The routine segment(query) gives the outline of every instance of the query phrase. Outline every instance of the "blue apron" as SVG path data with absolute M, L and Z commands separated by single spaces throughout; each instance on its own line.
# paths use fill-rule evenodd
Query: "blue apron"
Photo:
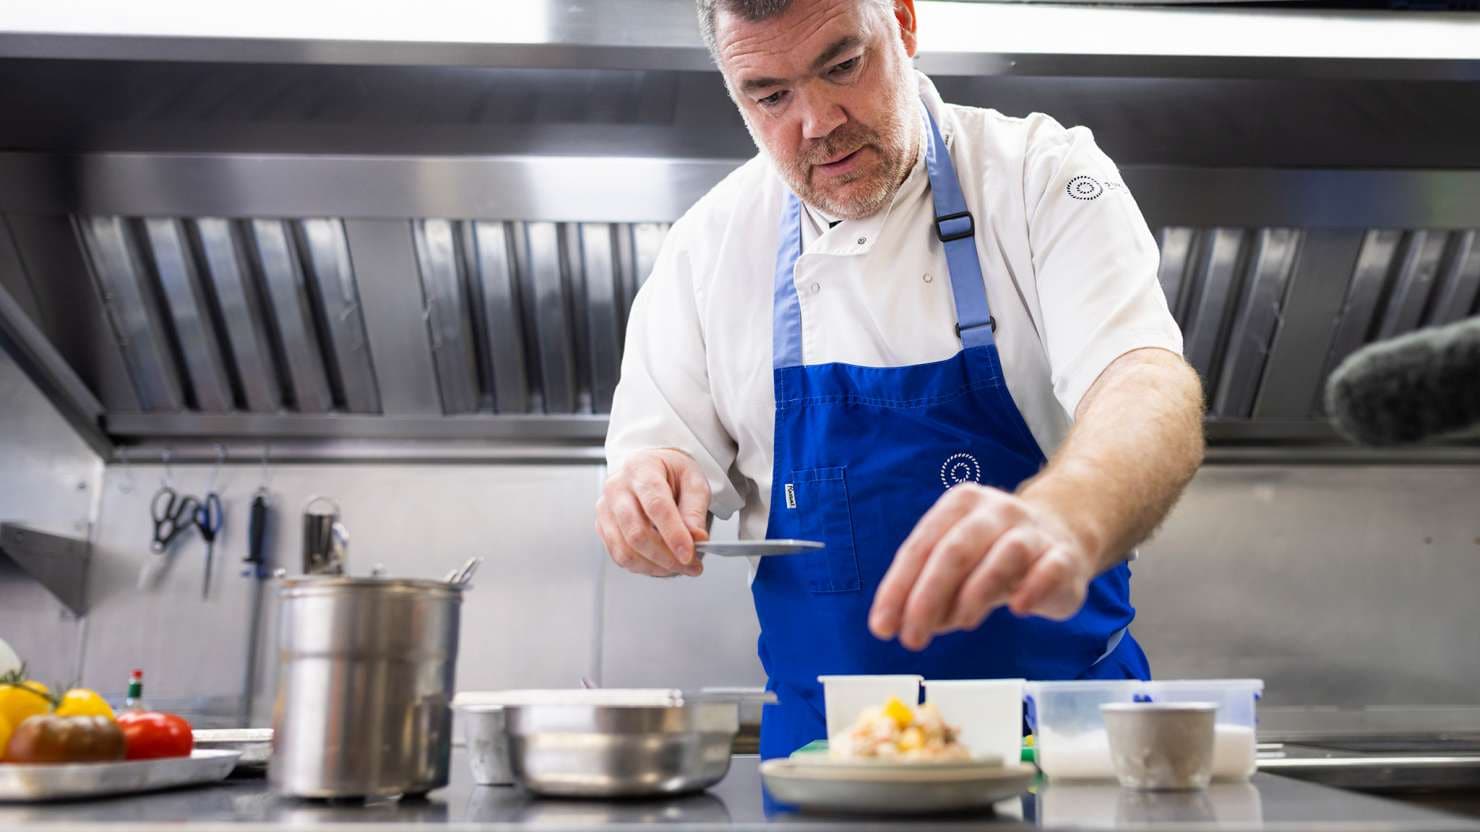
M 780 757 L 826 734 L 819 674 L 919 674 L 928 679 L 1025 677 L 1031 679 L 1150 678 L 1145 655 L 1126 631 L 1135 613 L 1129 599 L 1129 569 L 1123 563 L 1092 581 L 1083 610 L 1067 622 L 1016 617 L 1003 607 L 992 612 L 979 630 L 938 637 L 921 653 L 872 637 L 866 621 L 877 589 L 895 553 L 919 519 L 951 485 L 970 480 L 1011 492 L 1047 461 L 1014 403 L 1004 381 L 974 235 L 976 230 L 942 136 L 928 113 L 929 135 L 925 150 L 938 239 L 945 246 L 962 350 L 947 360 L 911 366 L 880 368 L 838 363 L 803 365 L 801 313 L 793 276 L 802 241 L 800 202 L 790 193 L 782 216 L 774 285 L 773 354 L 775 401 L 775 456 L 767 537 L 819 539 L 827 548 L 815 553 L 762 559 L 751 587 L 760 623 L 759 656 L 781 704 L 764 709 L 761 742 L 762 757 Z

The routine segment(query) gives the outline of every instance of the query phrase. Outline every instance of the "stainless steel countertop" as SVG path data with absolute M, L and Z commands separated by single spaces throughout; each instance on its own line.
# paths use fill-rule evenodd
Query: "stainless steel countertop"
M 368 824 L 444 824 L 447 829 L 493 828 L 528 825 L 567 829 L 598 829 L 630 823 L 660 823 L 672 827 L 746 828 L 797 821 L 820 827 L 899 828 L 900 822 L 805 817 L 765 807 L 755 756 L 736 757 L 728 777 L 708 793 L 670 800 L 625 802 L 538 800 L 514 788 L 473 786 L 462 749 L 454 751 L 452 784 L 422 802 L 381 801 L 358 806 L 277 800 L 262 779 L 237 779 L 212 787 L 77 803 L 0 807 L 0 829 L 43 824 L 49 828 L 113 832 L 177 825 L 188 820 L 191 830 L 228 829 L 232 832 L 293 826 L 340 827 Z M 1218 784 L 1203 794 L 1145 794 L 1123 791 L 1112 785 L 1047 785 L 1021 799 L 999 804 L 996 820 L 978 817 L 919 821 L 912 825 L 934 829 L 980 827 L 985 820 L 1007 827 L 1095 828 L 1276 827 L 1283 829 L 1418 830 L 1477 830 L 1480 824 L 1447 814 L 1261 773 L 1248 784 Z

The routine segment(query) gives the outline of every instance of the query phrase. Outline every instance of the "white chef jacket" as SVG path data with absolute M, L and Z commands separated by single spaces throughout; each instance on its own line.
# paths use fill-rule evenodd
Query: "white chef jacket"
M 1050 455 L 1066 436 L 1081 397 L 1113 359 L 1136 348 L 1155 347 L 1181 354 L 1182 340 L 1157 279 L 1158 247 L 1115 166 L 1084 127 L 1064 128 L 1046 114 L 1010 118 L 993 110 L 945 104 L 924 74 L 918 76 L 921 98 L 943 133 L 976 227 L 975 237 L 1007 387 L 1043 452 Z M 699 461 L 713 491 L 711 511 L 724 518 L 739 509 L 741 538 L 765 537 L 772 480 L 774 413 L 772 354 L 773 279 L 786 186 L 764 155 L 755 156 L 714 187 L 673 225 L 632 308 L 606 444 L 608 464 L 614 472 L 635 450 L 676 447 Z M 801 309 L 803 362 L 893 367 L 940 361 L 961 350 L 944 250 L 936 236 L 923 152 L 890 205 L 871 217 L 830 226 L 816 210 L 803 211 L 803 250 L 793 272 Z

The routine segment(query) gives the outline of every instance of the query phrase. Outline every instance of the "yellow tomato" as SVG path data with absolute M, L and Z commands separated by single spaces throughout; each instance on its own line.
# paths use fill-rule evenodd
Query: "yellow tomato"
M 112 709 L 100 695 L 89 689 L 76 688 L 66 691 L 55 711 L 56 716 L 101 716 L 112 720 L 115 716 Z
M 883 710 L 885 715 L 893 720 L 901 729 L 910 725 L 914 719 L 913 711 L 897 698 L 891 697 L 886 703 Z
M 12 727 L 8 721 L 2 716 L 0 716 L 0 762 L 4 762 L 4 753 L 12 732 Z
M 31 679 L 19 686 L 11 685 L 0 685 L 0 715 L 13 729 L 30 716 L 47 714 L 52 707 L 48 698 L 49 690 L 44 684 Z

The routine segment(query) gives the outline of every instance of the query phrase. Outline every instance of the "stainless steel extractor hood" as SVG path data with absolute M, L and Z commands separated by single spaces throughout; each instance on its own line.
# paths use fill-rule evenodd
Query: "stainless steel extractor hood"
M 687 22 L 645 30 L 616 14 L 579 19 L 581 3 L 546 3 L 547 27 L 518 43 L 454 44 L 431 37 L 400 50 L 370 39 L 329 45 L 315 34 L 223 42 L 181 33 L 157 39 L 153 60 L 137 36 L 0 31 L 0 339 L 97 448 L 186 440 L 380 439 L 598 442 L 618 374 L 626 315 L 672 220 L 751 152 L 749 141 Z M 1052 44 L 1035 35 L 1036 52 L 969 51 L 961 43 L 922 58 L 948 100 L 1086 124 L 1117 161 L 1162 245 L 1161 283 L 1186 336 L 1186 355 L 1205 379 L 1214 445 L 1257 449 L 1336 444 L 1320 410 L 1320 386 L 1335 364 L 1363 343 L 1480 312 L 1480 84 L 1480 61 L 1446 46 L 1430 61 L 1270 51 L 1270 44 L 1198 57 L 1184 42 L 1162 56 L 1111 50 L 1044 52 Z M 1105 14 L 1105 9 L 923 5 L 921 15 Z M 1347 21 L 1376 39 L 1384 35 L 1380 17 Z M 635 15 L 656 13 L 656 0 L 620 0 Z

